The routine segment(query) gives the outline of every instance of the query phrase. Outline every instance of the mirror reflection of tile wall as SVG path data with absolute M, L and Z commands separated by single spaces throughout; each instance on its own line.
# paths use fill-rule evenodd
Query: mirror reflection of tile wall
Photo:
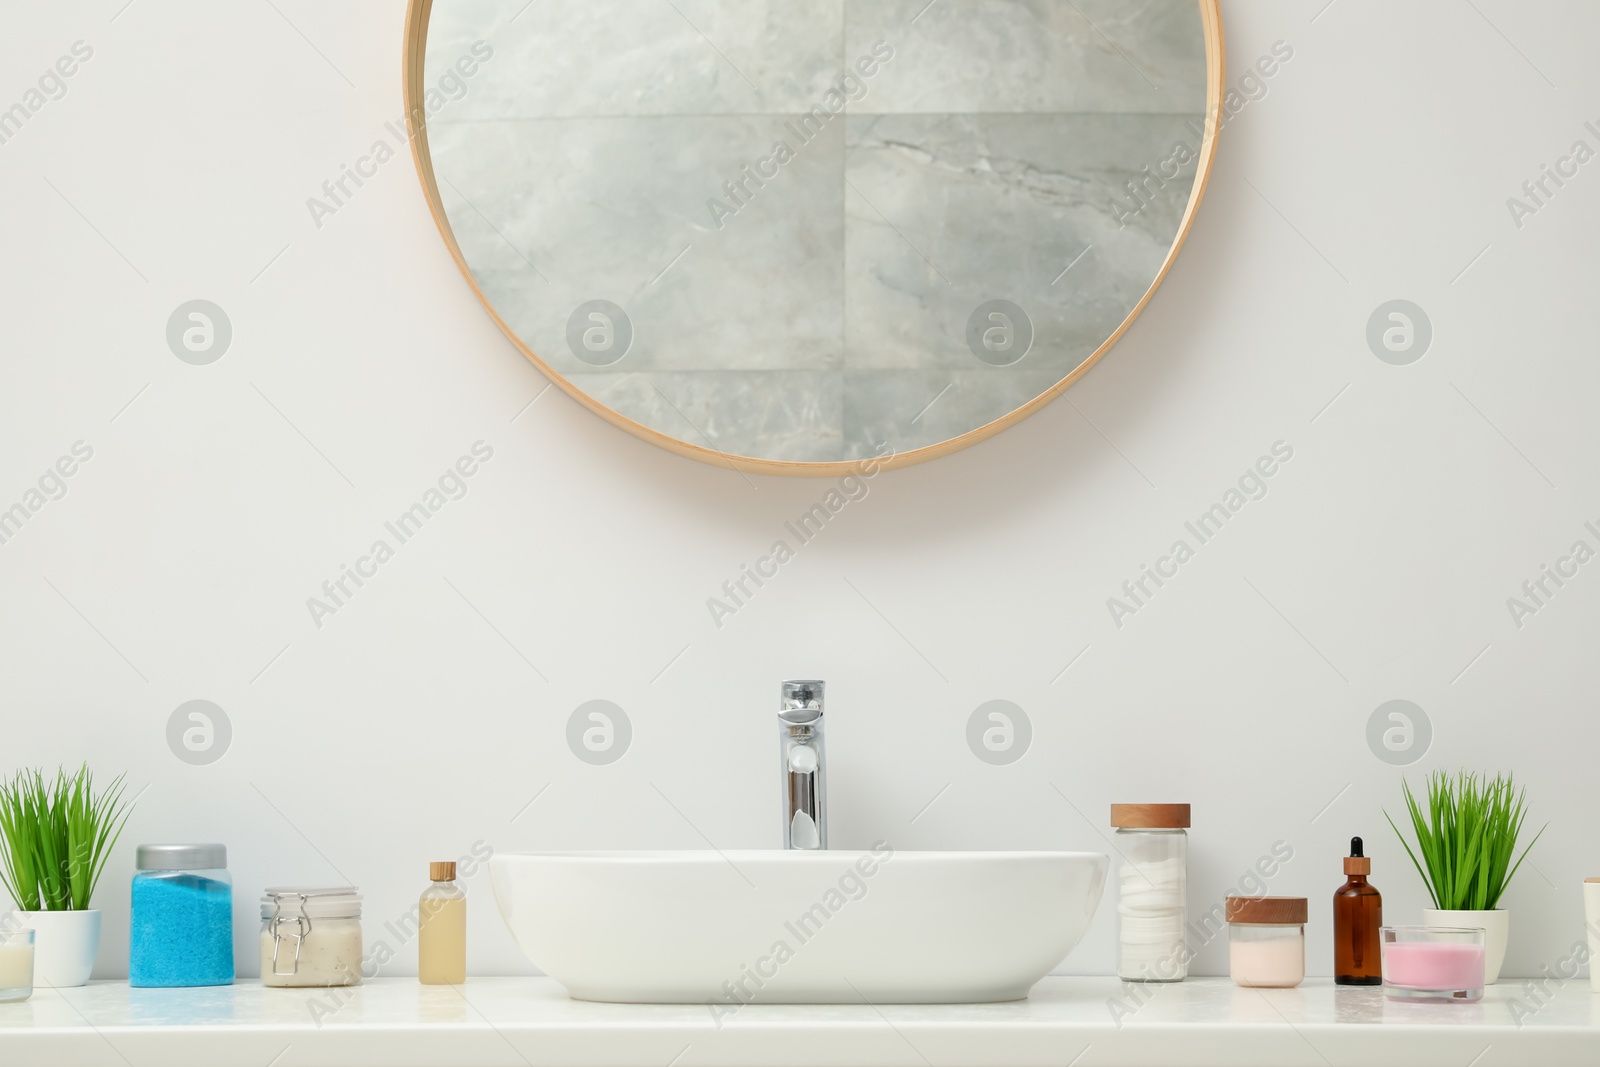
M 466 259 L 490 303 L 543 361 L 620 414 L 688 442 L 764 459 L 823 461 L 858 458 L 937 443 L 1005 415 L 1063 378 L 1105 340 L 1149 288 L 1175 237 L 1194 177 L 1205 105 L 1205 46 L 1196 0 L 848 0 L 535 3 L 524 0 L 435 0 L 427 46 L 426 82 L 435 87 L 480 39 L 494 49 L 428 119 L 430 147 L 444 207 Z M 968 326 L 979 306 L 999 299 L 1021 307 L 1031 325 L 1031 347 L 1009 366 L 976 357 Z M 622 308 L 633 337 L 615 362 L 579 357 L 568 333 L 575 308 L 599 299 Z

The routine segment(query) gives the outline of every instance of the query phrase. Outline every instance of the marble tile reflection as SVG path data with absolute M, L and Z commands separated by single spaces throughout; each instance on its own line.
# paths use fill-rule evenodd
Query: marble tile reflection
M 844 375 L 843 434 L 844 453 L 840 458 L 855 460 L 881 454 L 886 442 L 896 453 L 936 444 L 972 430 L 1008 414 L 1052 387 L 1059 377 L 1047 367 L 1020 365 L 1014 367 L 940 370 L 848 370 Z
M 770 371 L 717 371 L 672 373 L 574 374 L 570 379 L 587 394 L 632 419 L 680 440 L 730 453 L 787 461 L 827 461 L 839 459 L 842 451 L 843 378 L 836 372 Z
M 1148 291 L 1175 238 L 1196 172 L 1205 94 L 1205 49 L 1196 0 L 795 0 L 600 0 L 587 4 L 518 0 L 436 0 L 428 47 L 430 84 L 482 39 L 496 52 L 429 121 L 430 144 L 447 217 L 477 283 L 508 326 L 551 367 L 624 416 L 682 439 L 739 454 L 805 462 L 855 458 L 935 444 L 1002 417 L 1050 388 L 1102 345 Z M 972 351 L 974 312 L 996 299 L 1014 303 L 1028 334 L 1027 352 L 1005 367 Z M 883 41 L 879 62 L 846 112 L 817 108 L 845 67 Z
M 479 284 L 501 316 L 540 356 L 562 374 L 667 370 L 823 370 L 843 364 L 843 118 L 803 142 L 782 117 L 732 116 L 445 123 L 431 128 L 436 170 L 450 223 Z M 630 318 L 634 341 L 625 356 L 602 371 L 579 356 L 568 342 L 568 320 L 576 307 L 598 297 L 616 303 Z M 786 164 L 771 159 L 777 140 L 793 150 Z M 738 199 L 724 185 L 739 180 Z
M 894 44 L 898 55 L 869 100 L 851 110 L 878 113 L 929 112 L 1204 112 L 1206 51 L 1196 0 L 985 0 L 927 4 L 927 0 L 850 0 L 846 10 L 845 53 L 853 56 L 880 38 Z
M 468 95 L 452 107 L 452 116 L 461 119 L 591 116 L 770 114 L 803 111 L 821 98 L 840 74 L 843 0 L 672 0 L 600 0 L 585 2 L 510 0 L 434 0 L 425 65 L 430 86 L 479 38 L 490 42 L 495 58 L 471 79 Z
M 1174 156 L 1175 146 L 1200 144 L 1182 117 L 1137 115 L 894 115 L 852 117 L 848 126 L 846 224 L 846 367 L 856 369 L 980 368 L 967 340 L 968 322 L 984 302 L 1002 298 L 1021 306 L 1031 322 L 1033 341 L 1024 361 L 1059 380 L 1091 354 L 1140 301 L 1171 248 L 1192 183 L 1197 161 L 1171 162 L 1172 178 L 1159 179 L 1160 165 Z M 1135 200 L 1128 183 L 1142 183 L 1143 200 Z

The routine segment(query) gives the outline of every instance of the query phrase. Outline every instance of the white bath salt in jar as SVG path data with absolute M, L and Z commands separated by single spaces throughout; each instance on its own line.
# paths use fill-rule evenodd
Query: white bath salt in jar
M 264 987 L 324 987 L 360 984 L 363 944 L 360 920 L 362 899 L 354 887 L 313 888 L 295 887 L 267 888 L 261 902 L 260 977 Z
M 1304 927 L 1308 917 L 1308 900 L 1303 897 L 1229 897 L 1225 901 L 1225 916 L 1228 923 L 1230 974 L 1236 984 L 1243 987 L 1291 988 L 1300 985 L 1305 976 Z
M 1117 910 L 1118 920 L 1118 976 L 1125 981 L 1172 982 L 1184 980 L 1190 953 L 1185 943 L 1186 855 L 1187 833 L 1191 818 L 1189 804 L 1112 804 L 1110 821 L 1116 829 L 1115 846 L 1119 854 Z

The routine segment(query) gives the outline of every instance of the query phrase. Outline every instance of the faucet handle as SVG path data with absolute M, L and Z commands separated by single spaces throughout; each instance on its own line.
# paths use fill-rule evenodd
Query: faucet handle
M 787 722 L 801 724 L 813 722 L 822 717 L 825 683 L 820 680 L 787 680 L 781 683 L 779 717 Z

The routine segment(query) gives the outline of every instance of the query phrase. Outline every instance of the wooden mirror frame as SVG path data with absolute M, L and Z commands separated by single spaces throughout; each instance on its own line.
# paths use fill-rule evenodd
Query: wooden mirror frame
M 412 153 L 427 205 L 446 245 L 467 282 L 492 319 L 518 349 L 545 376 L 583 406 L 619 428 L 675 454 L 749 473 L 810 477 L 831 477 L 903 467 L 947 455 L 989 438 L 1025 419 L 1062 393 L 1105 355 L 1143 310 L 1163 280 L 1188 236 L 1211 174 L 1225 83 L 1225 48 L 1219 0 L 1198 0 L 1206 48 L 1206 104 L 1204 130 L 1194 183 L 1176 235 L 1157 275 L 1129 314 L 1099 347 L 1055 385 L 1002 417 L 942 442 L 883 457 L 832 461 L 783 461 L 738 455 L 696 445 L 641 424 L 594 399 L 542 360 L 508 325 L 478 285 L 452 231 L 433 171 L 426 130 L 425 87 L 425 48 L 433 0 L 408 0 L 402 59 L 403 96 Z

